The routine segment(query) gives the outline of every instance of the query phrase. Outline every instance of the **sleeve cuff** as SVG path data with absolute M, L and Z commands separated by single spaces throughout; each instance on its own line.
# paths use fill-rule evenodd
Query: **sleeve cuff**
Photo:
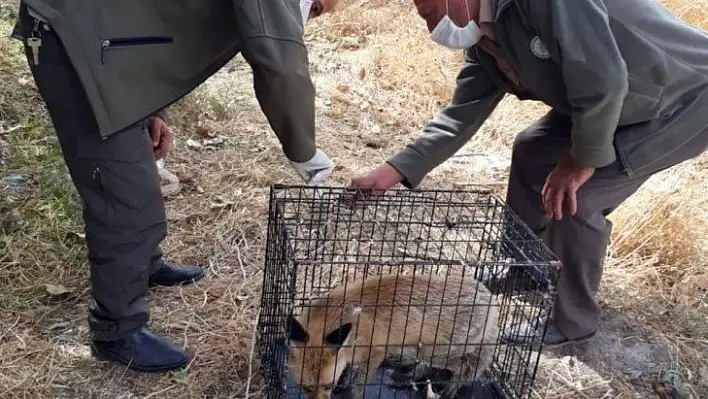
M 425 158 L 418 152 L 408 147 L 391 158 L 386 162 L 400 173 L 404 178 L 401 184 L 408 189 L 414 189 L 419 186 L 428 171 L 426 166 L 427 162 Z
M 163 108 L 164 109 L 159 110 L 152 115 L 158 117 L 167 123 L 167 110 Z
M 581 166 L 591 168 L 599 168 L 607 166 L 616 161 L 616 155 L 614 147 L 612 145 L 604 147 L 590 147 L 574 145 L 571 150 L 571 157 Z

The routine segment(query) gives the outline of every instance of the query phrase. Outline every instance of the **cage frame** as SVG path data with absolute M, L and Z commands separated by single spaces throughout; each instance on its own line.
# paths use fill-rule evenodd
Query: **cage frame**
M 544 267 L 547 271 L 543 277 L 549 284 L 543 288 L 535 287 L 530 290 L 542 290 L 549 298 L 550 303 L 545 311 L 546 315 L 541 325 L 541 333 L 545 334 L 548 324 L 548 316 L 558 293 L 552 280 L 557 281 L 561 272 L 561 263 L 557 256 L 505 202 L 489 188 L 481 185 L 466 185 L 450 189 L 396 188 L 387 190 L 382 196 L 388 198 L 417 195 L 434 194 L 458 194 L 463 193 L 485 196 L 497 207 L 503 210 L 504 223 L 513 223 L 521 236 L 533 243 L 545 256 L 544 260 L 530 258 L 523 249 L 518 247 L 513 240 L 508 241 L 515 261 L 506 263 L 507 267 L 533 268 Z M 264 273 L 262 281 L 262 289 L 267 285 L 269 261 L 280 265 L 291 264 L 294 271 L 290 278 L 288 292 L 295 296 L 297 282 L 296 271 L 297 267 L 308 264 L 308 260 L 293 258 L 294 248 L 292 234 L 283 220 L 285 216 L 282 207 L 282 202 L 287 202 L 287 198 L 278 198 L 277 193 L 290 190 L 311 191 L 314 195 L 326 191 L 332 192 L 362 194 L 361 190 L 352 190 L 347 188 L 334 186 L 318 186 L 278 184 L 271 184 L 269 195 L 266 253 L 264 261 Z M 259 369 L 266 382 L 265 393 L 267 398 L 280 398 L 286 396 L 287 358 L 282 358 L 280 364 L 280 375 L 268 377 L 269 371 L 263 357 L 267 351 L 266 346 L 275 344 L 266 342 L 264 328 L 267 323 L 263 321 L 263 309 L 267 307 L 266 292 L 262 290 L 261 295 L 259 319 L 256 326 L 256 345 L 259 355 Z M 527 365 L 533 364 L 526 390 L 530 391 L 534 385 L 538 370 L 540 357 L 545 345 L 541 342 L 532 345 L 538 349 L 534 359 L 527 359 Z M 501 262 L 480 261 L 472 267 L 484 269 L 492 264 L 497 265 Z M 505 394 L 513 398 L 523 397 L 507 387 Z M 290 314 L 295 306 L 293 297 L 286 311 L 281 315 Z M 274 380 L 282 380 L 282 386 L 273 386 L 268 383 Z M 282 233 L 282 242 L 274 240 Z M 462 261 L 463 268 L 469 266 Z M 495 362 L 497 358 L 497 349 L 495 349 Z M 529 350 L 529 357 L 534 353 Z M 274 251 L 282 252 L 277 255 Z

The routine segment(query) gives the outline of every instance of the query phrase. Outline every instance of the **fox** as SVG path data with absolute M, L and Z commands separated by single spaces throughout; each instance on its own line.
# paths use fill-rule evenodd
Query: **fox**
M 330 398 L 344 372 L 354 369 L 350 393 L 355 397 L 363 397 L 364 385 L 370 383 L 379 367 L 396 365 L 409 371 L 397 374 L 399 382 L 403 378 L 410 382 L 419 381 L 434 375 L 434 370 L 444 370 L 448 379 L 442 398 L 453 398 L 462 385 L 473 382 L 492 364 L 495 344 L 499 335 L 499 312 L 496 297 L 480 282 L 472 278 L 464 279 L 455 276 L 392 275 L 370 278 L 333 289 L 324 298 L 311 301 L 296 318 L 291 312 L 287 320 L 288 335 L 291 345 L 288 361 L 288 368 L 308 398 L 313 399 Z

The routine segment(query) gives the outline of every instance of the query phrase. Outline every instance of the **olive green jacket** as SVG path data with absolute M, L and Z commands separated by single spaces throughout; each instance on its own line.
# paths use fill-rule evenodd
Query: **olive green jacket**
M 302 40 L 303 26 L 298 0 L 101 0 L 22 0 L 26 5 L 48 23 L 60 38 L 75 68 L 93 110 L 101 135 L 108 136 L 146 117 L 157 113 L 193 90 L 240 52 L 253 69 L 254 89 L 261 108 L 282 145 L 286 156 L 295 163 L 309 160 L 315 153 L 314 99 L 315 91 L 309 72 L 307 50 Z
M 655 0 L 493 0 L 495 37 L 524 88 L 520 90 L 512 86 L 495 64 L 494 59 L 478 45 L 467 50 L 452 102 L 424 126 L 422 135 L 388 161 L 405 177 L 404 185 L 410 188 L 418 186 L 424 176 L 455 153 L 475 134 L 506 94 L 512 94 L 523 100 L 538 100 L 573 119 L 571 156 L 584 166 L 600 168 L 618 161 L 629 176 L 640 175 L 649 170 L 665 156 L 699 135 L 708 136 L 708 34 L 680 20 Z

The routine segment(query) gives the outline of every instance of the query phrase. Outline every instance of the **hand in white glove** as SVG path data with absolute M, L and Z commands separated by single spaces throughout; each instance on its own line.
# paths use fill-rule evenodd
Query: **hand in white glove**
M 290 163 L 293 168 L 308 185 L 319 185 L 326 181 L 333 171 L 334 165 L 330 158 L 323 152 L 319 149 L 317 149 L 315 154 L 309 161 L 298 163 L 299 162 L 290 161 Z

